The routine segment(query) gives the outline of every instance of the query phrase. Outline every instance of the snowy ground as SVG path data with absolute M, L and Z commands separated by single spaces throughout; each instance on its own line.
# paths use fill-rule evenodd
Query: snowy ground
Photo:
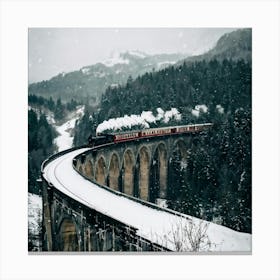
M 40 235 L 42 227 L 42 197 L 38 195 L 34 194 L 28 193 L 28 230 L 29 240 L 32 244 L 32 248 L 30 248 L 31 250 L 36 251 L 40 251 L 41 249 L 41 240 Z
M 54 143 L 56 144 L 58 148 L 58 152 L 65 150 L 72 147 L 73 141 L 72 131 L 75 126 L 76 120 L 77 120 L 83 116 L 84 112 L 84 106 L 79 106 L 75 112 L 71 114 L 66 118 L 68 119 L 66 122 L 59 126 L 55 125 L 54 126 L 59 135 L 58 137 L 54 139 Z

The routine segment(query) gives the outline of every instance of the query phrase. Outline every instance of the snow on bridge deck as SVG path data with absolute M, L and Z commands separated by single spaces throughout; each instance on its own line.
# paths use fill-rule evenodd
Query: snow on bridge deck
M 178 216 L 171 213 L 155 209 L 129 199 L 125 197 L 116 195 L 83 178 L 72 168 L 72 161 L 75 156 L 88 150 L 84 148 L 70 152 L 57 158 L 46 165 L 43 171 L 45 179 L 66 195 L 96 211 L 100 212 L 117 220 L 138 229 L 137 234 L 153 242 L 175 251 L 175 241 L 181 239 L 184 244 L 183 249 L 187 251 L 190 248 L 188 239 L 185 235 L 185 231 L 179 230 L 192 221 L 198 228 L 209 223 L 207 230 L 208 239 L 212 244 L 210 248 L 206 243 L 206 239 L 199 250 L 206 251 L 223 251 L 230 252 L 234 251 L 243 252 L 251 252 L 251 234 L 237 232 L 226 227 L 204 221 L 190 216 L 184 215 Z M 173 236 L 177 236 L 176 231 L 178 231 L 178 237 Z

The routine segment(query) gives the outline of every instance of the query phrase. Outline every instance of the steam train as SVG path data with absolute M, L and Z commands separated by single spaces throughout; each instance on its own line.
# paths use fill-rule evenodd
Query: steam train
M 203 124 L 197 124 L 178 126 L 169 127 L 153 128 L 138 130 L 115 133 L 97 133 L 97 137 L 92 137 L 92 134 L 88 138 L 88 142 L 89 146 L 97 146 L 109 143 L 116 143 L 128 141 L 141 139 L 154 137 L 170 135 L 186 133 L 191 133 L 200 132 L 209 129 L 214 125 L 211 123 L 205 123 Z

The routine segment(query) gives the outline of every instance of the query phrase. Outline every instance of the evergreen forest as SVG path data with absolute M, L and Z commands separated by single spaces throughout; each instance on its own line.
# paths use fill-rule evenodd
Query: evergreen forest
M 134 80 L 130 77 L 125 85 L 107 89 L 101 99 L 100 110 L 94 113 L 87 111 L 85 116 L 76 127 L 75 144 L 85 143 L 89 133 L 94 133 L 97 124 L 105 120 L 132 114 L 139 114 L 143 111 L 148 110 L 155 112 L 158 107 L 168 111 L 171 107 L 177 108 L 182 115 L 181 121 L 175 124 L 184 124 L 210 122 L 214 124 L 211 130 L 194 137 L 195 146 L 188 157 L 186 165 L 182 166 L 182 159 L 179 152 L 173 154 L 169 168 L 169 178 L 168 205 L 175 210 L 221 224 L 238 231 L 251 232 L 251 114 L 251 62 L 243 60 L 218 60 L 214 59 L 209 61 L 201 61 L 169 67 L 161 71 L 148 73 L 138 77 Z M 197 115 L 192 114 L 192 110 L 199 104 L 207 105 L 207 111 L 202 111 Z M 158 125 L 167 125 L 163 123 Z
M 55 151 L 55 147 L 53 144 L 54 139 L 57 134 L 53 127 L 49 124 L 44 114 L 38 115 L 35 110 L 31 109 L 28 112 L 28 190 L 30 193 L 41 194 L 41 190 L 36 180 L 40 177 L 40 173 L 41 167 L 42 162 Z

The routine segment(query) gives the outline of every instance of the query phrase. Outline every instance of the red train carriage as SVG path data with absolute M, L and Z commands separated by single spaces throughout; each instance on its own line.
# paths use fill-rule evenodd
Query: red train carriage
M 213 124 L 211 123 L 206 123 L 204 124 L 197 124 L 193 125 L 179 126 L 175 127 L 175 133 L 184 133 L 193 132 L 202 131 L 207 129 L 213 126 Z
M 158 136 L 162 135 L 171 134 L 172 132 L 172 128 L 170 127 L 166 127 L 168 128 L 158 128 L 146 129 L 141 132 L 141 136 L 143 137 Z
M 139 138 L 139 133 L 141 132 L 137 131 L 135 132 L 129 132 L 125 133 L 117 134 L 114 135 L 114 142 L 121 142 L 130 140 Z
M 97 134 L 104 136 L 109 135 L 112 140 L 110 140 L 115 142 L 115 143 L 119 142 L 123 142 L 127 141 L 134 140 L 151 137 L 161 136 L 175 134 L 189 133 L 202 131 L 210 128 L 214 125 L 211 123 L 206 123 L 202 124 L 196 124 L 180 126 L 171 127 L 153 128 L 143 130 L 139 131 L 135 131 L 119 133 L 107 134 Z

